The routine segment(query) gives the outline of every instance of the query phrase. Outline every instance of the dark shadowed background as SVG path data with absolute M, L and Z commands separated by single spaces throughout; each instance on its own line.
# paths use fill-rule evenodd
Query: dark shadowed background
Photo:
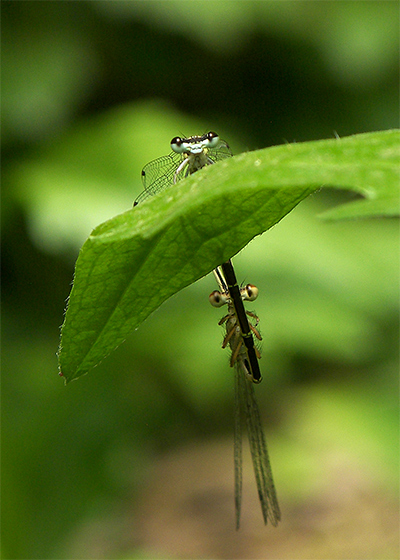
M 398 556 L 398 223 L 395 219 L 329 223 L 317 217 L 325 209 L 349 199 L 349 195 L 325 190 L 311 197 L 274 228 L 248 245 L 234 260 L 239 280 L 256 284 L 261 292 L 255 306 L 264 340 L 261 364 L 264 380 L 256 390 L 265 423 L 273 471 L 282 511 L 282 522 L 277 529 L 263 526 L 248 451 L 245 456 L 242 529 L 234 531 L 233 472 L 233 373 L 221 345 L 224 330 L 216 324 L 224 312 L 210 307 L 207 296 L 216 286 L 211 274 L 170 299 L 89 375 L 65 387 L 57 372 L 56 349 L 78 250 L 95 225 L 128 209 L 141 190 L 140 170 L 146 162 L 169 152 L 170 138 L 216 130 L 236 153 L 277 144 L 333 137 L 399 127 L 399 2 L 181 1 L 2 2 L 2 298 L 3 304 L 2 437 L 2 557 L 6 559 L 250 558 L 390 560 Z

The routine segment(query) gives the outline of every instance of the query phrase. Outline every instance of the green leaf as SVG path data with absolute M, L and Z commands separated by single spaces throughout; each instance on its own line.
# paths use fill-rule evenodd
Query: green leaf
M 97 227 L 82 247 L 76 266 L 74 283 L 62 331 L 59 355 L 60 371 L 68 382 L 86 373 L 121 343 L 131 331 L 172 295 L 211 271 L 216 266 L 236 254 L 254 237 L 271 228 L 311 193 L 323 186 L 351 190 L 365 197 L 324 214 L 331 219 L 376 216 L 394 216 L 399 214 L 399 179 L 400 135 L 398 130 L 357 135 L 345 138 L 279 146 L 240 155 L 205 168 L 173 187 Z

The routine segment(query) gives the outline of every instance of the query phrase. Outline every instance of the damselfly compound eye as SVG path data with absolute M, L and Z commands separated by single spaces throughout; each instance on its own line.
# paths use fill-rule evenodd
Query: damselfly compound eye
M 171 149 L 177 153 L 181 153 L 182 151 L 182 139 L 179 137 L 174 137 L 171 141 Z
M 207 133 L 208 144 L 210 148 L 214 148 L 218 145 L 219 141 L 219 137 L 217 133 L 211 131 Z
M 209 296 L 209 300 L 211 304 L 215 307 L 221 307 L 227 303 L 228 299 L 224 294 L 217 290 L 214 290 Z
M 253 285 L 249 284 L 247 284 L 243 290 L 242 298 L 247 301 L 253 301 L 257 299 L 259 291 L 257 287 Z

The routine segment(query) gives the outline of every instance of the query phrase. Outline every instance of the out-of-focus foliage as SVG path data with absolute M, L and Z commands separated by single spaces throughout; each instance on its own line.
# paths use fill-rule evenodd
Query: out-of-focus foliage
M 231 557 L 296 558 L 302 549 L 308 558 L 343 558 L 350 549 L 353 558 L 394 558 L 398 553 L 397 525 L 398 365 L 398 224 L 393 220 L 362 220 L 332 224 L 315 219 L 315 214 L 335 207 L 349 196 L 331 192 L 317 194 L 239 254 L 234 261 L 239 279 L 256 284 L 261 292 L 255 306 L 264 340 L 261 364 L 264 380 L 256 392 L 269 423 L 268 442 L 284 522 L 276 532 L 263 527 L 257 503 L 250 518 L 251 504 L 246 497 L 242 532 L 234 534 L 233 491 L 230 485 L 233 382 L 217 321 L 221 315 L 208 304 L 207 296 L 214 288 L 213 277 L 204 278 L 164 303 L 93 375 L 65 388 L 58 376 L 55 352 L 78 249 L 93 227 L 128 208 L 141 189 L 140 172 L 145 163 L 167 152 L 172 136 L 215 130 L 230 143 L 234 154 L 287 142 L 321 139 L 398 127 L 398 6 L 396 2 L 167 2 L 2 2 L 2 297 L 3 301 L 2 450 L 2 558 L 58 558 Z M 186 444 L 189 450 L 206 449 L 196 459 L 207 485 L 183 459 Z M 166 514 L 168 503 L 162 489 L 183 500 L 180 518 Z M 216 461 L 209 453 L 210 438 L 226 441 Z M 152 475 L 151 464 L 164 473 L 160 492 Z M 228 505 L 222 516 L 213 517 L 226 493 Z M 245 476 L 252 487 L 251 472 L 246 466 Z M 167 472 L 180 474 L 171 483 Z

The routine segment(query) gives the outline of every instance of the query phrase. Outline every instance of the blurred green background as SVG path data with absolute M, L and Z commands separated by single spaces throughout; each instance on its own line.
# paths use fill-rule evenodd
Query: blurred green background
M 221 345 L 224 330 L 216 324 L 223 313 L 209 306 L 208 295 L 215 287 L 211 274 L 172 298 L 154 314 L 121 347 L 84 378 L 65 387 L 58 376 L 55 352 L 78 249 L 95 225 L 129 208 L 141 189 L 140 172 L 145 162 L 169 152 L 170 138 L 216 130 L 237 153 L 276 144 L 399 127 L 399 3 L 390 1 L 288 2 L 219 1 L 189 2 L 169 1 L 2 2 L 2 301 L 3 305 L 2 444 L 2 557 L 6 559 L 82 559 L 157 558 L 392 559 L 398 557 L 398 223 L 395 219 L 329 223 L 316 217 L 325 209 L 347 200 L 350 195 L 324 190 L 303 203 L 271 231 L 257 238 L 234 259 L 239 280 L 256 284 L 261 292 L 255 306 L 264 340 L 261 365 L 264 381 L 256 390 L 265 421 L 273 471 L 284 520 L 277 529 L 263 526 L 248 453 L 246 457 L 242 529 L 234 531 L 233 482 L 233 373 Z

